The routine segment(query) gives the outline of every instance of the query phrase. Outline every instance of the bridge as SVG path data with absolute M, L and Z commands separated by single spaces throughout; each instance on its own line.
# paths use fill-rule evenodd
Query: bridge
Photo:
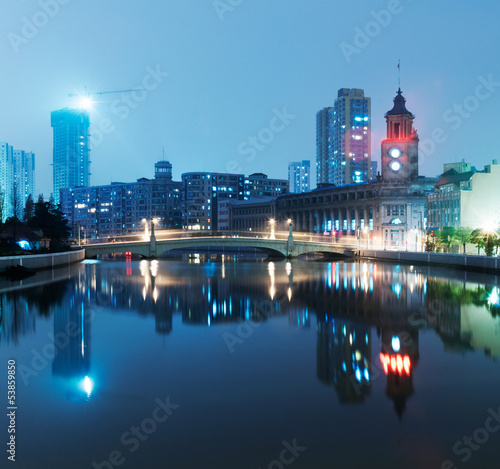
M 157 240 L 153 234 L 148 241 L 133 241 L 92 244 L 85 246 L 85 258 L 93 258 L 99 255 L 115 253 L 123 253 L 128 252 L 137 254 L 147 258 L 155 258 L 169 251 L 177 249 L 192 250 L 203 248 L 213 248 L 219 250 L 227 248 L 255 248 L 274 258 L 293 258 L 305 254 L 317 253 L 329 257 L 352 257 L 355 253 L 350 246 L 329 242 L 303 241 L 295 241 L 291 235 L 286 239 L 268 239 L 251 237 L 212 236 L 175 238 L 163 240 Z

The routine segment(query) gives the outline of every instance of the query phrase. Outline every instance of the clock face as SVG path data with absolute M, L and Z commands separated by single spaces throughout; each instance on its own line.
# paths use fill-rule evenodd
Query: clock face
M 396 147 L 394 147 L 389 150 L 389 155 L 393 158 L 398 158 L 400 157 L 402 153 L 400 149 Z
M 399 171 L 401 167 L 401 164 L 397 161 L 392 161 L 389 165 L 390 169 L 392 169 L 394 171 Z

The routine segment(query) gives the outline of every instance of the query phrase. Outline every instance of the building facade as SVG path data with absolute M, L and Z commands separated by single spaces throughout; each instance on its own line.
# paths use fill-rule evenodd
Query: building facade
M 264 197 L 259 199 L 253 199 L 242 201 L 233 201 L 229 206 L 229 211 L 230 227 L 233 232 L 247 232 L 260 233 L 269 235 L 271 228 L 271 220 L 275 220 L 276 216 L 276 197 Z
M 225 212 L 224 203 L 233 200 L 244 200 L 245 179 L 243 174 L 216 173 L 196 172 L 182 173 L 183 209 L 183 229 L 190 230 L 222 230 L 228 228 L 229 220 L 226 213 L 223 217 L 219 227 L 219 207 Z
M 88 111 L 81 109 L 76 109 L 66 108 L 51 113 L 51 125 L 53 129 L 53 196 L 56 204 L 60 202 L 60 189 L 71 187 L 85 187 L 90 185 L 89 132 L 90 121 Z
M 331 126 L 333 122 L 333 107 L 326 107 L 316 113 L 316 180 L 317 184 L 326 184 L 330 183 L 329 176 L 329 169 L 331 165 L 330 158 L 331 141 L 333 130 Z
M 244 200 L 248 200 L 253 198 L 270 197 L 277 197 L 289 192 L 289 184 L 288 180 L 267 178 L 269 177 L 265 174 L 261 173 L 254 173 L 245 178 L 244 184 Z
M 498 230 L 500 223 L 500 206 L 498 202 L 500 198 L 500 167 L 497 160 L 493 160 L 492 164 L 485 166 L 483 171 L 478 171 L 469 164 L 464 162 L 444 165 L 444 172 L 435 187 L 434 192 L 427 197 L 427 204 L 429 228 L 440 230 L 447 226 L 456 228 L 465 227 L 474 229 L 479 228 L 493 229 Z
M 338 92 L 333 108 L 325 108 L 317 113 L 316 123 L 317 127 L 316 139 L 317 149 L 317 184 L 345 185 L 355 183 L 367 183 L 371 177 L 371 99 L 364 96 L 364 91 L 360 89 L 341 88 Z
M 180 229 L 182 225 L 181 196 L 182 182 L 172 181 L 172 165 L 167 161 L 160 161 L 155 164 L 155 179 L 140 178 L 136 182 L 128 183 L 114 182 L 109 185 L 71 188 L 61 188 L 60 193 L 60 198 L 63 211 L 69 220 L 73 238 L 98 239 L 122 235 L 145 232 L 152 219 L 157 219 L 156 225 L 158 229 Z
M 288 166 L 289 193 L 298 193 L 307 192 L 311 189 L 310 184 L 310 160 L 303 160 L 298 162 L 290 162 Z
M 2 210 L 2 221 L 16 214 L 18 218 L 22 218 L 24 208 L 27 200 L 30 195 L 34 198 L 35 190 L 35 154 L 31 152 L 26 152 L 22 150 L 15 150 L 12 146 L 5 142 L 0 142 L 0 189 L 2 196 L 1 204 Z

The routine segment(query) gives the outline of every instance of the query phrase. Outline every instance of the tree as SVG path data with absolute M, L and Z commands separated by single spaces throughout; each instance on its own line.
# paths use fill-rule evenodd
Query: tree
M 456 230 L 454 227 L 446 226 L 443 229 L 438 232 L 437 235 L 440 240 L 442 245 L 446 247 L 446 251 L 449 252 L 452 243 L 455 235 Z
M 23 211 L 22 202 L 17 183 L 14 183 L 13 188 L 12 195 L 11 193 L 12 218 L 16 221 L 20 221 L 22 212 Z
M 463 247 L 463 254 L 467 253 L 466 252 L 466 244 L 470 242 L 471 240 L 472 229 L 467 227 L 462 227 L 457 229 L 454 236 L 456 241 L 458 241 Z
M 34 206 L 34 213 L 27 223 L 30 228 L 34 230 L 41 230 L 43 235 L 51 239 L 50 249 L 60 249 L 66 242 L 70 234 L 70 229 L 68 225 L 68 220 L 65 218 L 60 205 L 55 205 L 51 202 L 44 202 L 42 196 L 40 196 L 37 203 Z
M 478 255 L 480 249 L 484 249 L 486 256 L 492 256 L 494 251 L 500 244 L 500 240 L 499 233 L 495 231 L 491 232 L 483 229 L 474 229 L 471 234 L 471 241 L 478 249 Z
M 440 240 L 441 239 L 436 236 L 435 237 L 434 231 L 429 231 L 431 232 L 428 232 L 426 237 L 425 248 L 426 252 L 433 252 L 438 248 L 440 247 Z
M 23 217 L 23 221 L 26 222 L 34 215 L 34 203 L 33 198 L 31 194 L 29 194 L 28 198 L 27 198 L 24 210 Z

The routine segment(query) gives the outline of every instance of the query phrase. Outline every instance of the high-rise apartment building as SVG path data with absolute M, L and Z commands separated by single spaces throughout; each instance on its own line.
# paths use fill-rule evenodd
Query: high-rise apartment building
M 14 183 L 17 189 L 17 193 L 23 207 L 29 195 L 35 196 L 35 190 L 34 186 L 35 182 L 35 154 L 32 152 L 26 152 L 22 150 L 14 150 L 13 152 L 14 160 Z
M 34 196 L 35 174 L 34 176 L 35 164 L 35 157 L 34 153 L 21 150 L 15 150 L 12 146 L 5 142 L 0 142 L 0 181 L 1 203 L 1 217 L 3 221 L 16 214 L 18 218 L 22 218 L 24 206 L 29 195 Z
M 310 189 L 310 160 L 304 160 L 297 162 L 290 162 L 288 166 L 288 173 L 289 189 L 290 193 L 297 193 L 308 192 Z
M 80 109 L 65 108 L 51 113 L 51 125 L 53 129 L 53 195 L 55 203 L 59 203 L 60 189 L 68 187 L 84 187 L 89 185 L 90 167 L 89 150 L 89 130 L 90 122 L 88 110 Z
M 182 180 L 184 201 L 183 222 L 183 228 L 189 230 L 219 230 L 227 228 L 229 222 L 228 218 L 227 203 L 233 200 L 243 200 L 244 196 L 244 174 L 216 173 L 190 172 L 182 174 Z M 221 212 L 225 212 L 221 219 Z
M 329 183 L 329 169 L 331 165 L 330 158 L 331 139 L 333 138 L 333 127 L 330 126 L 333 122 L 333 108 L 327 107 L 317 112 L 316 118 L 316 181 L 318 185 Z
M 317 184 L 343 185 L 368 182 L 371 176 L 370 135 L 371 124 L 370 120 L 371 108 L 371 99 L 364 96 L 364 91 L 360 89 L 341 88 L 338 92 L 333 108 L 325 108 L 317 113 L 316 121 L 317 125 Z

